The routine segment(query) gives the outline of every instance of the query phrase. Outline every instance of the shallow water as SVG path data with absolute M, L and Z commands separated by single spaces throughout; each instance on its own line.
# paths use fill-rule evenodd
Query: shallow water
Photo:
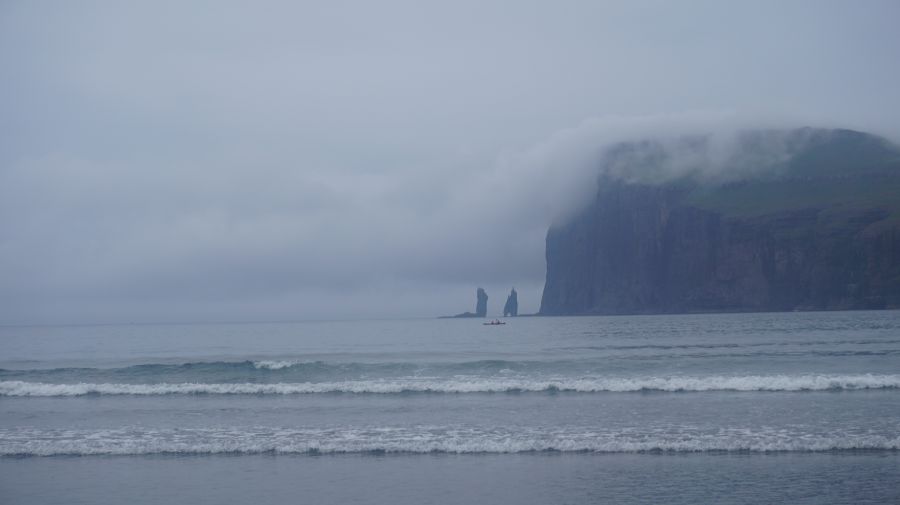
M 438 454 L 419 455 L 243 456 L 212 456 L 73 457 L 0 459 L 0 484 L 8 503 L 118 504 L 125 503 L 331 503 L 462 504 L 481 503 L 548 504 L 616 503 L 725 504 L 768 503 L 822 504 L 827 503 L 882 504 L 900 502 L 900 488 L 896 484 L 900 469 L 900 458 L 896 454 L 846 453 L 789 453 L 769 455 L 731 454 L 568 454 L 460 455 Z
M 196 325 L 0 327 L 0 492 L 14 503 L 242 502 L 255 493 L 283 500 L 302 492 L 305 501 L 377 503 L 384 495 L 399 503 L 558 503 L 609 502 L 828 503 L 897 502 L 900 456 L 900 311 L 864 312 L 512 319 L 506 326 L 487 327 L 474 320 L 430 320 Z M 126 487 L 145 491 L 123 500 Z

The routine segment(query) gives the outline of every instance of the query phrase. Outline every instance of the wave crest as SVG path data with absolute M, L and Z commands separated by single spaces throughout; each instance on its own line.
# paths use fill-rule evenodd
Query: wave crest
M 273 395 L 340 393 L 365 394 L 430 393 L 574 392 L 581 393 L 660 391 L 658 392 L 751 391 L 846 391 L 872 389 L 900 389 L 900 375 L 865 375 L 803 375 L 672 377 L 602 378 L 549 378 L 545 379 L 465 377 L 439 378 L 411 378 L 324 382 L 282 383 L 164 383 L 142 384 L 112 383 L 86 383 L 64 384 L 16 381 L 0 381 L 0 396 L 43 396 L 126 395 L 212 394 L 238 394 Z
M 677 453 L 700 452 L 814 452 L 837 451 L 900 451 L 900 438 L 895 434 L 873 433 L 786 433 L 782 431 L 727 430 L 715 433 L 698 433 L 683 427 L 673 427 L 670 433 L 633 433 L 532 429 L 514 432 L 472 428 L 410 427 L 406 428 L 281 429 L 211 429 L 142 431 L 133 429 L 98 430 L 47 430 L 25 429 L 0 431 L 0 456 L 116 455 L 161 454 L 237 454 L 442 453 L 472 454 L 485 453 L 577 452 L 612 453 L 669 452 Z

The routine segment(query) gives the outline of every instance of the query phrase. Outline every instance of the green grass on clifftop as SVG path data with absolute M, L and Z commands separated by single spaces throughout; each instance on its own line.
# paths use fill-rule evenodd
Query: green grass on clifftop
M 820 179 L 798 179 L 740 182 L 717 187 L 698 187 L 688 194 L 684 203 L 691 206 L 720 213 L 727 217 L 749 217 L 814 208 L 841 213 L 854 213 L 876 208 L 886 210 L 889 219 L 900 219 L 900 176 L 873 175 L 864 176 L 835 177 Z

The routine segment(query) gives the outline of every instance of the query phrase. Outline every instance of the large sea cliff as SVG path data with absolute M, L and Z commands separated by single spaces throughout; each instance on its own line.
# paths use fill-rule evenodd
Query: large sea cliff
M 598 188 L 595 199 L 573 217 L 550 228 L 546 240 L 547 277 L 539 313 L 549 315 L 872 309 L 900 308 L 900 148 L 881 138 L 852 130 L 803 129 L 784 131 L 753 131 L 740 134 L 727 155 L 716 158 L 712 141 L 705 137 L 683 138 L 674 143 L 647 141 L 620 144 L 608 151 L 599 167 Z

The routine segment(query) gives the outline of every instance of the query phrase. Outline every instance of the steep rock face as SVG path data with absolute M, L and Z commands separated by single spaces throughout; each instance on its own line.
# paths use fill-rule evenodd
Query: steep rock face
M 515 289 L 513 288 L 508 296 L 507 300 L 504 306 L 503 313 L 504 317 L 510 316 L 515 317 L 518 315 L 518 306 L 517 293 Z
M 816 142 L 796 148 L 787 161 L 780 164 L 777 175 L 747 177 L 718 184 L 688 176 L 660 184 L 628 182 L 617 176 L 601 176 L 597 197 L 589 207 L 568 222 L 549 229 L 546 241 L 547 275 L 540 312 L 545 315 L 855 309 L 900 308 L 900 153 L 875 137 L 852 133 L 821 136 Z M 851 167 L 853 156 L 867 161 L 862 170 L 833 169 L 842 155 Z M 814 165 L 832 164 L 819 172 Z M 849 135 L 852 155 L 846 155 Z
M 476 294 L 477 298 L 476 305 L 476 309 L 475 313 L 476 317 L 486 317 L 487 311 L 487 306 L 488 296 L 483 288 L 478 287 Z

